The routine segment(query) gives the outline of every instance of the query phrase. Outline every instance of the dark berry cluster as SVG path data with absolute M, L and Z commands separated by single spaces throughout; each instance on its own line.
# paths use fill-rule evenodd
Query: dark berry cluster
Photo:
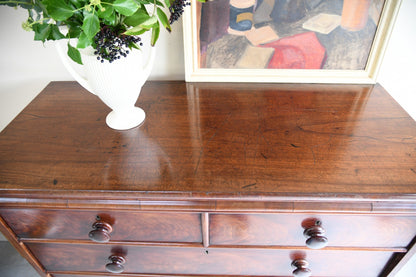
M 179 19 L 183 13 L 185 7 L 191 5 L 190 1 L 188 0 L 175 0 L 171 5 L 169 8 L 170 14 L 169 23 L 171 24 Z
M 96 50 L 94 53 L 97 57 L 102 63 L 107 60 L 111 63 L 116 60 L 122 57 L 126 57 L 129 53 L 129 49 L 135 44 L 139 43 L 140 47 L 142 45 L 140 37 L 134 36 L 130 36 L 122 34 L 123 30 L 116 29 L 108 26 L 103 26 L 98 33 L 94 36 L 94 45 Z

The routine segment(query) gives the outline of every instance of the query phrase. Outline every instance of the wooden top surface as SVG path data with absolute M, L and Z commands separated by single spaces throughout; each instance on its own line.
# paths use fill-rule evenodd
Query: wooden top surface
M 34 192 L 54 193 L 58 191 L 75 194 L 90 191 L 106 193 L 121 192 L 160 195 L 170 194 L 228 197 L 245 195 L 255 197 L 277 196 L 328 195 L 347 195 L 359 198 L 363 195 L 392 195 L 414 199 L 416 192 L 416 124 L 380 85 L 361 85 L 245 84 L 196 84 L 167 82 L 147 82 L 136 104 L 145 110 L 147 117 L 142 126 L 126 131 L 116 131 L 106 127 L 105 118 L 109 110 L 101 101 L 74 82 L 52 82 L 0 135 L 0 194 L 15 192 L 27 193 Z

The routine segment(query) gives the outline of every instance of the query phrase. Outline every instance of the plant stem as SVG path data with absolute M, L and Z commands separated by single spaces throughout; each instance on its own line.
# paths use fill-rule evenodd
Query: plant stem
M 0 2 L 1 5 L 6 4 L 10 4 L 25 5 L 36 6 L 32 3 L 23 2 L 17 1 L 3 1 L 5 2 Z
M 73 10 L 74 13 L 81 10 L 85 9 L 85 6 L 81 7 L 77 9 Z
M 152 16 L 154 16 L 156 12 L 157 7 L 156 2 L 156 0 L 154 0 L 153 3 L 153 11 Z
M 105 4 L 113 6 L 113 3 L 108 2 L 104 2 L 102 1 L 99 3 L 104 4 Z
M 48 21 L 52 19 L 53 18 L 44 18 L 40 19 L 29 24 L 28 26 L 30 27 L 34 25 L 34 24 L 41 23 L 42 23 L 43 25 L 44 21 Z M 48 22 L 47 24 L 49 24 Z

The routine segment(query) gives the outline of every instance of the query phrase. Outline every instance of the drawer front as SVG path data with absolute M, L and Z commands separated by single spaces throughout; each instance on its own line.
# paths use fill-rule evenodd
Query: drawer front
M 136 212 L 119 212 L 113 211 L 109 212 L 97 211 L 77 211 L 55 210 L 20 209 L 2 209 L 0 213 L 3 218 L 16 234 L 20 238 L 74 239 L 79 240 L 89 239 L 89 232 L 93 229 L 92 226 L 98 219 L 111 225 L 112 229 L 110 236 L 110 241 L 154 241 L 177 242 L 202 242 L 201 225 L 200 214 L 194 213 L 158 213 Z
M 53 277 L 100 277 L 107 276 L 109 275 L 96 274 L 92 275 L 78 274 L 53 274 Z M 128 277 L 134 277 L 134 275 L 130 276 Z M 116 274 L 115 276 L 117 276 Z
M 320 221 L 325 232 L 325 236 L 328 240 L 328 246 L 377 247 L 406 247 L 416 235 L 416 217 L 399 216 L 330 215 L 285 214 L 212 214 L 210 217 L 210 245 L 277 245 L 304 246 L 306 239 L 303 233 L 306 228 L 312 226 L 316 219 Z
M 105 272 L 105 265 L 109 263 L 108 256 L 113 255 L 121 255 L 125 258 L 124 273 L 145 273 L 178 274 L 238 275 L 263 276 L 290 276 L 293 270 L 291 266 L 292 259 L 302 257 L 308 261 L 313 276 L 378 276 L 391 256 L 393 252 L 369 251 L 346 251 L 312 250 L 303 251 L 260 249 L 225 249 L 219 248 L 205 249 L 197 247 L 190 248 L 186 247 L 146 247 L 134 246 L 94 245 L 59 244 L 27 243 L 29 248 L 48 271 L 52 273 L 65 271 L 90 272 L 94 273 Z

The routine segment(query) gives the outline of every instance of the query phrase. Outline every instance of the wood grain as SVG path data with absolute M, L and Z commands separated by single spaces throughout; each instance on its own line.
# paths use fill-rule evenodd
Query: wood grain
M 259 215 L 247 214 L 212 214 L 210 217 L 210 241 L 211 245 L 280 245 L 305 246 L 306 239 L 303 234 L 304 229 L 311 226 L 302 226 L 309 219 L 317 219 L 321 221 L 329 242 L 327 246 L 340 247 L 358 246 L 363 247 L 407 247 L 409 243 L 416 235 L 416 217 L 369 216 L 359 215 L 327 215 L 295 214 L 280 214 L 276 215 L 268 214 Z
M 295 259 L 307 258 L 314 276 L 386 276 L 412 246 L 416 235 L 416 124 L 380 85 L 358 85 L 190 83 L 180 81 L 146 82 L 137 104 L 146 111 L 146 121 L 139 127 L 124 131 L 115 131 L 105 126 L 105 117 L 109 110 L 97 97 L 87 92 L 74 82 L 53 82 L 0 133 L 0 229 L 43 276 L 110 276 L 103 271 L 110 255 L 126 256 L 126 273 L 119 276 L 224 276 L 287 276 L 291 274 L 290 264 Z M 320 218 L 330 244 L 322 250 L 310 250 L 305 247 L 303 233 L 305 222 L 313 218 Z M 89 241 L 87 236 L 98 216 L 113 226 L 110 242 L 102 244 Z
M 367 194 L 388 193 L 407 196 L 416 192 L 416 124 L 380 85 L 267 85 L 257 84 L 231 85 L 186 84 L 182 82 L 147 82 L 137 104 L 146 110 L 147 119 L 141 127 L 121 132 L 113 131 L 105 126 L 104 118 L 109 110 L 99 100 L 74 83 L 52 83 L 0 134 L 0 186 L 2 190 L 14 190 L 111 191 L 154 192 L 161 196 L 167 192 L 224 193 L 228 195 L 247 194 L 251 195 L 308 193 Z
M 54 210 L 19 209 L 5 209 L 0 211 L 0 215 L 4 219 L 19 238 L 35 238 L 77 240 L 89 240 L 88 234 L 92 229 L 93 224 L 99 215 L 100 220 L 107 222 L 112 226 L 113 230 L 110 235 L 112 241 L 140 241 L 144 242 L 148 241 L 171 242 L 197 242 L 202 243 L 200 215 L 195 213 L 182 214 L 178 213 L 174 214 L 170 213 L 141 213 L 112 211 L 76 211 Z
M 44 244 L 28 243 L 29 247 L 50 272 L 74 270 L 74 263 L 77 271 L 104 272 L 108 256 L 115 253 L 123 252 L 126 260 L 124 273 L 188 274 L 195 274 L 195 268 L 199 268 L 197 274 L 224 275 L 243 275 L 254 276 L 258 275 L 279 276 L 289 276 L 293 270 L 291 266 L 292 260 L 302 257 L 307 259 L 314 276 L 378 276 L 392 254 L 388 252 L 344 251 L 319 250 L 294 251 L 286 250 L 220 249 L 216 248 L 210 249 L 208 253 L 202 248 L 190 248 L 138 247 L 127 246 L 117 248 L 107 245 L 82 246 L 74 244 Z M 360 262 L 356 261 L 359 254 Z

